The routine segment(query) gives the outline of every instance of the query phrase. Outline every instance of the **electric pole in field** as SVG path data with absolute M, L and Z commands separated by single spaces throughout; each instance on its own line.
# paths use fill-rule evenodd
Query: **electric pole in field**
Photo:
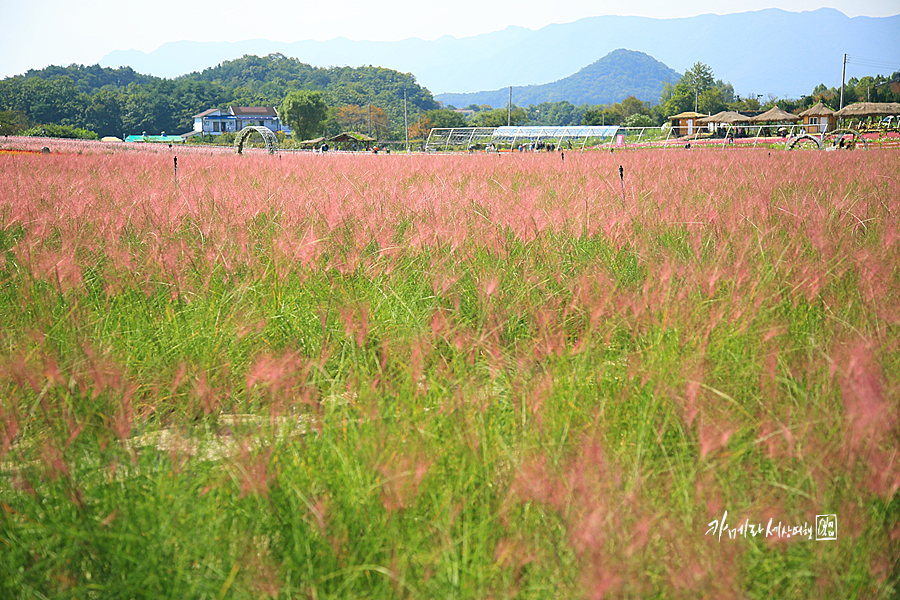
M 842 79 L 840 98 L 840 103 L 839 110 L 843 108 L 844 84 L 846 69 L 847 55 L 845 52 L 843 55 Z
M 406 136 L 406 152 L 409 153 L 409 136 L 408 126 L 407 103 L 407 92 L 404 88 L 404 120 Z
M 509 89 L 508 113 L 508 126 L 512 125 L 511 124 L 511 104 L 512 90 L 512 86 L 510 86 Z

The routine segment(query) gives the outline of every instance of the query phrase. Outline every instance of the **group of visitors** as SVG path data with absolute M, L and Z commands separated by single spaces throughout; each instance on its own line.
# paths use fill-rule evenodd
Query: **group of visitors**
M 520 152 L 550 152 L 559 151 L 560 145 L 549 142 L 539 141 L 537 142 L 533 142 L 527 145 L 520 144 L 517 149 Z
M 354 142 L 351 147 L 353 152 L 361 152 L 359 151 L 372 152 L 377 155 L 381 150 L 386 154 L 390 154 L 390 148 L 381 148 L 377 145 L 370 147 L 364 147 Z M 316 151 L 321 153 L 325 153 L 329 151 L 329 145 L 326 143 L 322 143 Z

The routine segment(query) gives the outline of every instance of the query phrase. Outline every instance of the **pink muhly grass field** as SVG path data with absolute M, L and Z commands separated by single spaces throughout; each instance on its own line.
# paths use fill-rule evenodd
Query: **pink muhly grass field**
M 897 419 L 900 397 L 900 162 L 895 152 L 648 151 L 644 152 L 482 155 L 245 155 L 156 148 L 151 152 L 55 152 L 50 155 L 0 155 L 0 469 L 1 547 L 14 548 L 0 592 L 39 588 L 50 598 L 96 589 L 189 594 L 409 597 L 892 597 L 900 583 L 900 424 Z M 82 530 L 83 560 L 49 541 Z M 817 541 L 817 515 L 836 515 L 837 539 Z M 174 532 L 160 519 L 163 499 L 181 524 Z M 770 521 L 801 528 L 791 536 L 766 532 Z M 58 516 L 35 529 L 50 505 Z M 746 533 L 745 523 L 762 525 L 763 534 Z

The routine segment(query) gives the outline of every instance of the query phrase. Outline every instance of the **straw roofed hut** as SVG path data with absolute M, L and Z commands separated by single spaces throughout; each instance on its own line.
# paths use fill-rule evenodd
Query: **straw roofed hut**
M 686 135 L 693 135 L 697 130 L 698 120 L 706 116 L 701 113 L 689 111 L 668 117 L 672 124 L 672 128 L 674 133 L 679 136 Z
M 803 124 L 807 132 L 814 134 L 821 133 L 825 133 L 826 131 L 835 129 L 837 120 L 834 111 L 827 107 L 822 102 L 818 102 L 817 104 L 797 115 L 803 119 Z
M 851 118 L 855 118 L 878 117 L 900 115 L 900 103 L 883 103 L 861 102 L 859 103 L 851 104 L 836 112 L 835 114 L 838 119 Z

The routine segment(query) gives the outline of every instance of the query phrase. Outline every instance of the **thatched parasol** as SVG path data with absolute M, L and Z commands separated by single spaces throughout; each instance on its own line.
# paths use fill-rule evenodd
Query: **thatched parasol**
M 717 115 L 716 121 L 709 121 L 715 123 L 730 124 L 749 123 L 750 118 L 737 112 L 731 111 L 725 111 Z
M 375 139 L 360 133 L 352 132 L 343 132 L 329 139 L 332 142 L 372 142 L 376 141 Z
M 750 118 L 749 121 L 753 123 L 776 123 L 788 121 L 789 122 L 794 122 L 800 120 L 799 116 L 788 113 L 776 105 L 775 107 L 759 115 Z
M 715 114 L 698 119 L 698 123 L 702 124 L 721 123 L 717 119 L 728 112 L 723 110 Z
M 669 117 L 669 120 L 678 119 L 697 119 L 702 118 L 708 116 L 701 113 L 691 111 L 687 111 L 676 115 Z
M 885 116 L 900 115 L 900 103 L 880 103 L 862 102 L 849 105 L 840 110 L 835 113 L 836 117 L 841 118 L 847 118 L 851 117 L 856 118 L 874 117 Z
M 826 106 L 822 102 L 818 102 L 818 103 L 803 112 L 799 113 L 798 117 L 817 116 L 824 116 L 833 115 L 835 111 Z

